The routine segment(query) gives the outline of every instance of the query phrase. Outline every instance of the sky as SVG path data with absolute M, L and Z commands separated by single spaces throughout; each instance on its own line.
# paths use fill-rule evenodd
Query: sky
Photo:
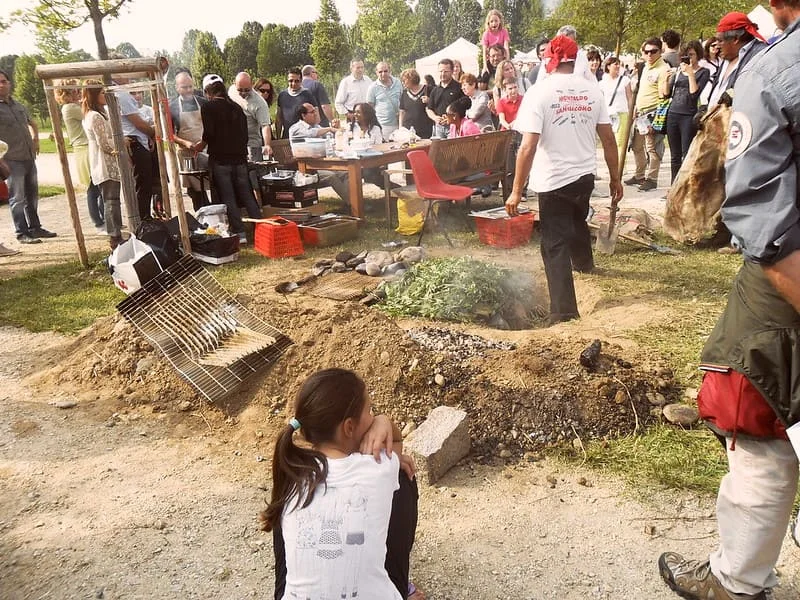
M 238 35 L 244 22 L 277 23 L 293 26 L 302 22 L 317 20 L 319 13 L 320 0 L 223 0 L 219 1 L 201 0 L 190 2 L 175 0 L 133 0 L 123 11 L 119 19 L 104 22 L 104 31 L 108 47 L 112 48 L 123 42 L 130 42 L 143 56 L 164 49 L 173 52 L 179 50 L 185 33 L 189 29 L 209 31 L 215 35 L 221 49 L 227 39 Z M 36 53 L 33 34 L 18 24 L 0 35 L 0 55 Z M 96 57 L 97 48 L 90 22 L 67 36 L 74 50 L 82 48 Z M 356 18 L 356 0 L 334 0 L 344 24 L 352 24 Z M 0 20 L 15 10 L 33 5 L 32 0 L 1 0 Z

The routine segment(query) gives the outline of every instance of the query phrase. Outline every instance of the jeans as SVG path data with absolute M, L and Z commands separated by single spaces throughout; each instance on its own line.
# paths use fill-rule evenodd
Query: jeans
M 674 181 L 687 154 L 691 143 L 698 130 L 694 124 L 694 115 L 688 115 L 673 113 L 669 113 L 667 121 L 667 136 L 671 157 L 671 181 Z
M 635 130 L 632 143 L 635 162 L 635 178 L 640 179 L 645 178 L 657 182 L 662 158 L 664 153 L 664 135 L 655 133 L 651 129 L 648 134 L 643 135 Z
M 590 196 L 594 186 L 594 175 L 588 174 L 559 189 L 538 194 L 541 231 L 541 250 L 550 297 L 550 315 L 553 320 L 566 320 L 579 317 L 572 273 L 572 267 L 579 271 L 589 271 L 594 268 L 590 233 L 585 219 L 588 213 Z
M 90 217 L 96 227 L 101 227 L 104 223 L 104 200 L 103 200 L 100 188 L 94 182 L 90 180 L 87 190 L 87 204 Z
M 31 231 L 41 228 L 38 212 L 38 176 L 35 161 L 31 160 L 27 161 L 6 160 L 10 171 L 7 183 L 9 191 L 9 204 L 16 235 L 30 235 Z
M 399 473 L 399 488 L 394 492 L 386 543 L 386 556 L 384 566 L 390 579 L 400 593 L 402 598 L 406 598 L 408 594 L 409 570 L 409 561 L 415 538 L 418 516 L 418 501 L 419 495 L 416 478 L 411 481 L 401 469 Z M 285 547 L 280 524 L 273 529 L 273 548 L 275 559 L 275 600 L 281 600 L 284 594 L 287 573 Z
M 209 163 L 212 187 L 216 190 L 218 200 L 226 205 L 229 224 L 231 233 L 239 234 L 245 232 L 240 207 L 244 207 L 251 218 L 257 219 L 261 218 L 261 211 L 255 199 L 249 178 L 247 163 L 227 165 L 217 163 L 214 159 L 209 159 Z
M 121 214 L 120 193 L 121 185 L 119 181 L 107 180 L 100 184 L 100 190 L 104 204 L 105 226 L 107 234 L 113 238 L 121 238 L 121 233 L 122 219 Z
M 154 178 L 152 154 L 149 149 L 142 145 L 139 141 L 129 137 L 130 143 L 130 149 L 139 217 L 142 220 L 151 217 L 151 200 L 153 193 L 153 184 Z
M 711 570 L 728 591 L 744 594 L 756 594 L 778 583 L 773 571 L 777 562 L 790 518 L 798 481 L 798 459 L 790 443 L 784 440 L 762 439 L 755 440 L 738 437 L 734 451 L 727 450 L 729 470 L 721 482 L 717 500 L 717 515 L 720 543 L 719 547 L 710 557 Z M 731 440 L 727 439 L 727 447 L 730 448 Z

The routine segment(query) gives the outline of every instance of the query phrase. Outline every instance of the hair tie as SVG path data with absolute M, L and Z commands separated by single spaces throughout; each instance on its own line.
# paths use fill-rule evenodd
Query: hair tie
M 294 417 L 290 419 L 289 424 L 292 427 L 293 431 L 298 431 L 301 427 L 301 423 Z

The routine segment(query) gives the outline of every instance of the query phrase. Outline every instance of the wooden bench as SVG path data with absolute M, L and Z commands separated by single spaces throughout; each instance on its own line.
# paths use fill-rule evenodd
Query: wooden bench
M 507 198 L 510 193 L 513 181 L 510 175 L 514 165 L 508 165 L 509 149 L 514 135 L 514 131 L 506 130 L 449 139 L 433 140 L 428 153 L 435 168 L 441 179 L 446 183 L 463 185 L 476 188 L 498 183 L 502 185 L 503 198 Z M 394 173 L 410 174 L 411 170 L 401 170 L 385 170 L 384 175 L 384 187 L 388 227 L 392 228 L 396 218 L 396 198 L 409 199 L 420 199 L 414 184 L 391 188 L 390 175 Z

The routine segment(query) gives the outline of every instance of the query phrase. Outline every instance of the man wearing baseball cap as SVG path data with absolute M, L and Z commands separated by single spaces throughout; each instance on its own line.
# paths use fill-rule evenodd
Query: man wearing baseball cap
M 758 31 L 758 26 L 750 20 L 746 14 L 739 12 L 728 12 L 720 21 L 717 27 L 716 39 L 720 47 L 719 55 L 724 61 L 717 70 L 712 90 L 709 99 L 709 108 L 718 104 L 723 93 L 733 88 L 739 73 L 749 61 L 767 47 L 766 41 Z

